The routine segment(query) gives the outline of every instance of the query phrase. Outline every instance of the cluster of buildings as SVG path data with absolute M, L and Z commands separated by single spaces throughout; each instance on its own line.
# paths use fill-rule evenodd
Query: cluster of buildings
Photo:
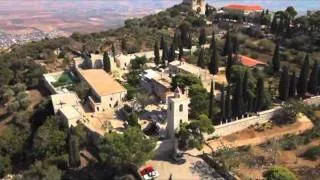
M 33 41 L 38 41 L 47 38 L 51 39 L 59 36 L 59 33 L 56 31 L 48 32 L 48 33 L 40 31 L 35 31 L 35 32 L 24 34 L 10 34 L 4 33 L 0 34 L 0 48 L 8 48 L 15 44 L 22 44 Z

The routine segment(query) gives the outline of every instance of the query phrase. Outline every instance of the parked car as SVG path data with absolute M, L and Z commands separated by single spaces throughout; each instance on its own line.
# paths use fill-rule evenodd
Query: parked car
M 149 166 L 140 171 L 140 173 L 144 180 L 152 180 L 160 176 L 159 172 L 155 170 L 154 169 L 152 166 Z

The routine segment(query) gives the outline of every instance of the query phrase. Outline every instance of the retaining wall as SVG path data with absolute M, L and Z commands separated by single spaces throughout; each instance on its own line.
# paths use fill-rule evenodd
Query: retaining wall
M 204 136 L 206 140 L 207 139 L 216 136 L 226 136 L 233 133 L 243 130 L 251 126 L 252 125 L 259 123 L 265 123 L 269 121 L 276 114 L 282 113 L 281 112 L 282 107 L 278 106 L 272 109 L 260 112 L 256 115 L 238 120 L 215 126 L 215 131 L 213 134 L 209 135 L 205 134 Z M 320 96 L 315 96 L 310 98 L 302 101 L 308 105 L 316 105 L 316 106 L 320 105 Z

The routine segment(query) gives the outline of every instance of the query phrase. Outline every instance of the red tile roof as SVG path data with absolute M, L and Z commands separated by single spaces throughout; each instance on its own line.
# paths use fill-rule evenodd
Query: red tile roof
M 239 59 L 239 62 L 243 65 L 247 67 L 253 67 L 259 65 L 268 65 L 265 63 L 252 58 L 246 56 L 240 55 L 238 55 Z
M 232 9 L 233 9 L 245 11 L 260 11 L 264 9 L 261 6 L 257 5 L 246 5 L 234 4 L 230 4 L 232 5 L 228 5 L 223 8 Z

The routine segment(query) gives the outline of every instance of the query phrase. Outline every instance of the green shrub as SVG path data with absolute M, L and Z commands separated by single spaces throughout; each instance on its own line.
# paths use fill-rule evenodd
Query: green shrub
M 265 172 L 264 172 L 263 176 L 268 180 L 297 180 L 297 178 L 290 170 L 285 167 L 279 166 L 273 166 Z
M 302 155 L 302 157 L 303 157 L 310 160 L 316 160 L 318 156 L 319 158 L 320 154 L 320 146 L 315 146 L 311 147 L 305 151 Z

